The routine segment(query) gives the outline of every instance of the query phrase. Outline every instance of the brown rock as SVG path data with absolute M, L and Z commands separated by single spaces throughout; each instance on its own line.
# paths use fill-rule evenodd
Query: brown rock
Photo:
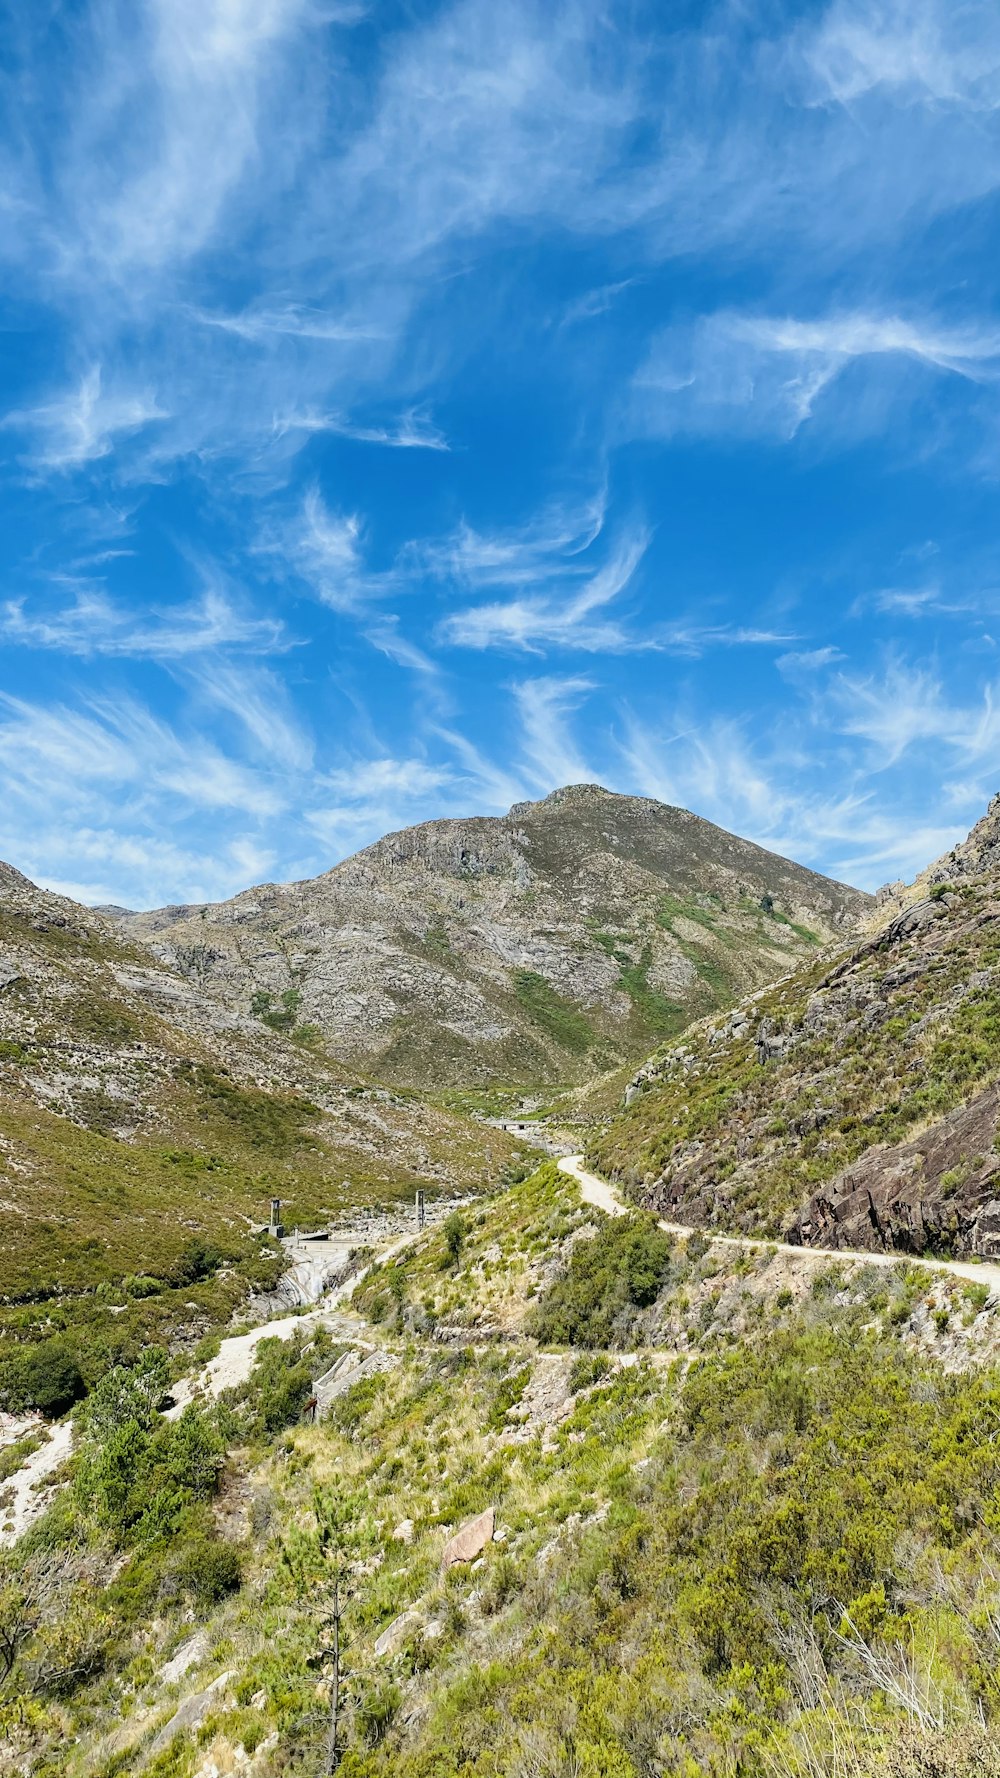
M 469 1563 L 479 1556 L 493 1538 L 495 1526 L 495 1510 L 491 1507 L 477 1517 L 466 1522 L 446 1544 L 442 1557 L 442 1568 L 445 1572 L 457 1563 Z

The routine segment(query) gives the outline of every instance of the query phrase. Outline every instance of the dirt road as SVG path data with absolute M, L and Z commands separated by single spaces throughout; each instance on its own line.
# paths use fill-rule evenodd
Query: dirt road
M 930 1270 L 940 1271 L 987 1285 L 990 1290 L 1000 1295 L 1000 1264 L 970 1260 L 930 1259 L 900 1252 L 813 1248 L 759 1238 L 721 1235 L 714 1232 L 660 1219 L 659 1226 L 666 1231 L 686 1237 L 698 1232 L 714 1243 L 745 1249 L 768 1249 L 790 1256 L 807 1264 L 832 1260 L 857 1261 L 887 1267 L 916 1263 Z M 614 1216 L 627 1213 L 632 1206 L 623 1203 L 616 1189 L 584 1168 L 582 1154 L 561 1157 L 558 1166 L 578 1182 L 584 1201 Z

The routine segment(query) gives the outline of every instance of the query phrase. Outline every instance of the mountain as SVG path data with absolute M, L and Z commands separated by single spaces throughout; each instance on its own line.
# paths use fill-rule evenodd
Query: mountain
M 855 928 L 871 899 L 761 849 L 679 808 L 580 784 L 514 807 L 505 817 L 434 821 L 388 836 L 314 880 L 250 889 L 227 902 L 123 916 L 127 935 L 232 1011 L 279 1030 L 316 1030 L 334 1053 L 385 1079 L 416 1085 L 576 1081 L 647 1052 L 658 1037 L 678 1032 L 696 1017 L 780 976 L 831 939 Z
M 589 1154 L 594 1165 L 627 1182 L 636 1201 L 687 1222 L 787 1234 L 795 1241 L 827 1247 L 952 1251 L 987 1255 L 1000 1251 L 1000 1155 L 997 1151 L 1000 1059 L 1000 796 L 964 842 L 923 873 L 909 893 L 895 885 L 871 930 L 860 941 L 832 949 L 779 984 L 747 999 L 725 1019 L 708 1019 L 644 1066 L 627 1090 L 625 1110 L 591 1135 Z
M 307 1225 L 325 1214 L 411 1197 L 418 1185 L 430 1193 L 495 1185 L 521 1149 L 504 1134 L 365 1082 L 319 1052 L 224 1006 L 131 941 L 121 927 L 64 898 L 42 891 L 10 867 L 0 864 L 0 1404 L 9 1345 L 73 1326 L 81 1348 L 133 1341 L 155 1320 L 164 1334 L 189 1335 L 242 1304 L 250 1287 L 274 1280 L 275 1258 L 252 1237 L 252 1225 L 266 1220 L 272 1194 L 286 1201 L 286 1222 Z
M 629 1778 L 738 1771 L 796 1778 L 1000 1778 L 996 1747 L 998 1272 L 812 1252 L 807 1244 L 990 1247 L 1000 1021 L 1000 803 L 965 844 L 928 873 L 928 892 L 891 896 L 868 926 L 660 1050 L 631 1080 L 628 1106 L 590 1144 L 637 1198 L 698 1224 L 788 1229 L 798 1247 L 717 1243 L 621 1210 L 618 1193 L 545 1160 L 530 1176 L 496 1128 L 441 1117 L 408 1094 L 353 1082 L 311 1039 L 223 1006 L 109 922 L 0 869 L 0 993 L 5 1281 L 34 1275 L 37 1299 L 0 1304 L 0 1440 L 0 1774 L 278 1778 L 335 1769 L 354 1778 Z M 253 1338 L 219 1325 L 269 1255 L 245 1231 L 265 1192 L 280 1189 L 299 1212 L 410 1187 L 418 1176 L 495 1186 L 442 1223 L 381 1244 L 350 1290 Z

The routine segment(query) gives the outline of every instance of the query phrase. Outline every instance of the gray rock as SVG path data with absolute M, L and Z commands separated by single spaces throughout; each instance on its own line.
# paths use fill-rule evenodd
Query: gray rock
M 209 1639 L 205 1630 L 198 1630 L 184 1641 L 161 1669 L 161 1679 L 167 1684 L 177 1683 L 193 1667 L 199 1665 L 206 1657 L 209 1647 Z
M 232 1677 L 232 1672 L 227 1670 L 220 1674 L 208 1687 L 185 1700 L 156 1736 L 151 1744 L 150 1753 L 154 1755 L 166 1748 L 178 1733 L 197 1728 L 213 1707 L 220 1702 Z
M 398 1616 L 380 1635 L 376 1641 L 373 1652 L 376 1659 L 383 1659 L 396 1653 L 406 1639 L 408 1632 L 420 1622 L 420 1613 L 411 1607 Z

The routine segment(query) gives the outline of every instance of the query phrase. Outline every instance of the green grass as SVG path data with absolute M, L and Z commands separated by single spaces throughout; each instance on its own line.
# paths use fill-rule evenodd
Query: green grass
M 588 1019 L 573 1003 L 560 994 L 544 976 L 530 970 L 518 970 L 513 977 L 514 992 L 518 1003 L 543 1033 L 573 1055 L 584 1055 L 596 1042 L 596 1035 Z

